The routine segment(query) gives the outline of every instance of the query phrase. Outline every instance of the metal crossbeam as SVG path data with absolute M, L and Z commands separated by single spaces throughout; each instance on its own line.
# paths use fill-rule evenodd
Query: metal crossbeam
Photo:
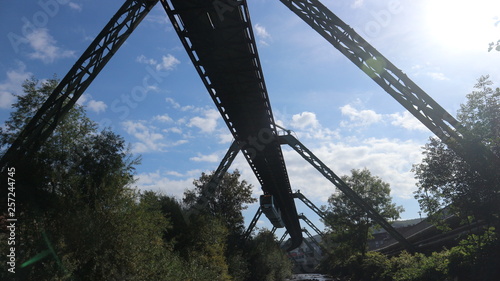
M 412 252 L 414 251 L 414 246 L 407 241 L 397 230 L 393 228 L 391 224 L 386 221 L 372 206 L 367 203 L 354 191 L 339 177 L 318 158 L 299 141 L 291 135 L 280 136 L 281 142 L 289 145 L 331 182 L 349 198 L 356 204 L 366 212 L 369 216 L 371 218 L 382 227 L 393 237 L 407 249 Z
M 39 149 L 41 145 L 52 133 L 58 124 L 72 107 L 98 74 L 142 20 L 159 0 L 127 0 L 120 8 L 69 71 L 45 102 L 26 126 L 20 133 L 13 143 L 6 152 L 0 161 L 0 168 L 2 169 L 10 163 L 24 158 Z
M 239 151 L 239 145 L 234 140 L 227 152 L 221 161 L 218 167 L 213 174 L 209 181 L 203 186 L 202 191 L 202 196 L 192 210 L 203 210 L 208 203 L 210 198 L 213 198 L 219 184 L 225 174 L 234 160 L 237 155 Z M 192 213 L 188 212 L 187 217 L 189 217 Z
M 303 228 L 302 230 L 319 249 L 320 247 L 320 245 L 319 244 L 310 233 L 306 228 Z M 307 242 L 306 243 L 314 252 L 314 247 L 313 247 Z M 304 241 L 308 241 L 306 240 L 308 239 L 304 239 Z
M 263 212 L 261 208 L 259 207 L 247 230 L 244 235 L 244 238 L 247 239 L 249 238 L 255 226 Z
M 281 245 L 284 241 L 287 235 L 288 235 L 288 231 L 285 231 L 281 238 L 279 242 L 279 245 Z
M 453 117 L 401 71 L 350 27 L 339 18 L 318 0 L 279 0 L 301 18 L 371 78 L 402 105 L 445 143 L 468 162 L 471 167 L 477 171 L 493 186 L 498 185 L 500 159 L 481 143 L 477 140 Z
M 218 167 L 210 179 L 210 181 L 205 185 L 203 189 L 209 192 L 209 194 L 213 194 L 216 188 L 223 177 L 236 157 L 240 149 L 236 141 L 233 141 L 227 152 L 221 161 Z
M 324 221 L 326 220 L 326 217 L 323 211 L 322 211 L 313 203 L 308 199 L 299 191 L 298 191 L 292 195 L 296 198 L 300 199 L 303 203 L 317 214 Z
M 273 195 L 278 208 L 287 211 L 282 214 L 284 223 L 292 239 L 292 248 L 301 245 L 302 235 L 286 167 L 281 149 L 258 54 L 246 1 L 219 1 L 215 2 L 203 0 L 160 0 L 193 64 L 218 110 L 260 183 L 265 194 Z M 219 3 L 226 3 L 229 8 L 221 12 Z
M 319 230 L 320 229 L 316 227 L 302 212 L 300 215 L 299 213 L 299 219 L 301 219 L 313 229 L 316 233 L 322 237 L 324 236 L 323 232 Z

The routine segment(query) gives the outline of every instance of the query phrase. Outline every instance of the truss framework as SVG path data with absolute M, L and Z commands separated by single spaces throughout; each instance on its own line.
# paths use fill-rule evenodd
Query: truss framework
M 247 239 L 249 238 L 255 226 L 263 212 L 261 208 L 259 207 L 254 217 L 249 225 L 249 226 L 246 231 L 244 235 L 244 238 Z M 273 232 L 272 232 L 274 235 L 275 227 L 273 227 Z
M 3 169 L 10 163 L 24 158 L 34 151 L 38 150 L 39 146 L 50 136 L 60 121 L 74 105 L 79 98 L 111 58 L 158 1 L 159 0 L 127 0 L 120 8 L 77 61 L 23 130 L 20 133 L 16 139 L 3 156 L 0 161 L 0 168 Z
M 235 100 L 222 99 L 224 91 L 218 92 L 217 85 L 244 85 L 260 94 L 257 98 L 242 101 L 250 107 L 258 108 L 264 113 L 258 129 L 269 129 L 272 135 L 277 136 L 275 126 L 249 17 L 246 1 L 228 1 L 234 12 L 227 14 L 225 23 L 215 21 L 217 11 L 212 7 L 213 16 L 208 13 L 199 13 L 212 29 L 226 29 L 228 35 L 219 37 L 222 44 L 228 43 L 226 50 L 231 52 L 233 65 L 242 66 L 239 70 L 243 75 L 235 77 L 233 72 L 228 69 L 217 67 L 218 64 L 228 63 L 229 60 L 212 60 L 208 57 L 200 58 L 200 51 L 211 52 L 194 48 L 189 36 L 203 33 L 205 30 L 193 28 L 189 30 L 182 27 L 191 22 L 182 22 L 179 11 L 171 9 L 167 0 L 161 0 L 185 47 L 222 116 L 259 180 L 263 182 L 274 182 L 277 187 L 284 183 L 285 191 L 291 192 L 287 174 L 279 144 L 273 142 L 271 150 L 265 150 L 275 156 L 271 164 L 266 164 L 267 157 L 256 157 L 258 153 L 245 141 L 253 137 L 236 129 L 236 119 L 230 118 L 230 112 L 245 111 L 245 108 L 235 107 Z M 333 13 L 317 0 L 280 0 L 369 76 L 442 140 L 453 149 L 494 186 L 497 186 L 499 159 L 478 141 L 449 114 L 401 71 Z M 54 130 L 60 121 L 73 106 L 94 79 L 157 2 L 159 0 L 127 0 L 77 61 L 50 96 L 8 149 L 0 161 L 0 168 L 4 169 L 8 164 L 23 158 L 36 151 Z M 281 136 L 281 142 L 291 142 L 291 146 L 343 192 L 351 193 L 350 189 L 327 167 L 299 142 L 291 136 Z M 413 247 L 405 239 L 386 222 L 380 220 L 369 206 L 364 206 L 367 212 L 392 235 L 409 248 Z M 298 237 L 296 215 L 287 219 L 294 229 L 293 236 Z M 354 193 L 349 195 L 360 207 L 367 204 Z M 244 31 L 243 46 L 233 39 L 241 35 L 241 27 Z M 234 77 L 234 81 L 228 84 L 226 80 L 209 79 L 216 77 Z M 230 21 L 236 19 L 243 19 L 243 23 L 227 26 Z M 292 199 L 290 209 L 296 209 Z M 185 4 L 187 1 L 169 0 Z M 264 188 L 272 189 L 267 183 Z M 217 65 L 210 69 L 208 65 Z M 249 64 L 241 63 L 250 60 Z M 281 173 L 273 173 L 278 169 Z M 276 174 L 282 176 L 278 180 Z
M 282 213 L 282 219 L 293 241 L 291 247 L 296 247 L 301 244 L 302 235 L 286 167 L 278 139 L 274 120 L 258 54 L 246 0 L 231 2 L 221 18 L 219 8 L 212 1 L 198 0 L 160 0 L 193 64 L 213 101 L 231 133 L 240 146 L 242 152 L 262 187 L 263 192 L 274 196 L 275 203 L 279 209 L 287 211 Z M 218 3 L 226 3 L 229 1 L 219 1 Z
M 382 227 L 395 239 L 403 245 L 408 251 L 414 252 L 414 246 L 410 243 L 379 214 L 372 206 L 367 203 L 354 191 L 339 177 L 327 166 L 298 140 L 290 134 L 280 136 L 280 139 L 283 144 L 288 144 L 324 176 L 356 204 L 361 208 L 376 222 Z
M 299 199 L 308 207 L 312 210 L 324 221 L 326 220 L 326 216 L 322 210 L 320 209 L 313 203 L 308 199 L 299 191 L 297 191 L 297 192 L 293 194 L 294 198 L 298 198 Z
M 318 228 L 302 213 L 300 214 L 299 215 L 299 219 L 302 219 L 308 225 L 319 235 L 322 237 L 324 236 L 324 233 Z
M 235 140 L 231 145 L 212 176 L 209 181 L 203 186 L 202 191 L 202 195 L 200 199 L 194 207 L 184 216 L 187 221 L 191 215 L 196 212 L 202 211 L 209 201 L 209 199 L 213 197 L 220 182 L 239 152 L 239 147 Z
M 454 118 L 406 75 L 331 11 L 318 0 L 279 0 L 302 19 L 364 72 L 411 113 L 445 143 L 468 162 L 471 167 L 477 171 L 493 186 L 498 185 L 499 172 L 496 167 L 500 166 L 500 159 L 487 148 Z

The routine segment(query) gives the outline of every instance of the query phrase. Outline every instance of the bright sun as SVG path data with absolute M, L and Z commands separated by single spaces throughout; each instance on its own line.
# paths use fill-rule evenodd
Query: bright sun
M 489 43 L 500 39 L 500 0 L 469 0 L 465 1 L 455 0 L 432 0 L 426 5 L 424 20 L 426 24 L 426 32 L 428 32 L 434 43 L 451 51 L 471 51 L 478 50 L 483 51 L 487 49 Z

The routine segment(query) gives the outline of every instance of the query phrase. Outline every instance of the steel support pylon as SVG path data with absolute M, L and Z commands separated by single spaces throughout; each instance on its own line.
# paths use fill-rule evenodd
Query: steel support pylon
M 190 216 L 204 210 L 210 199 L 213 197 L 220 182 L 232 163 L 237 155 L 239 151 L 239 147 L 236 141 L 233 142 L 210 179 L 202 188 L 202 195 L 198 202 L 184 215 L 185 220 L 189 220 Z
M 280 136 L 281 143 L 290 145 L 297 152 L 340 190 L 349 198 L 362 209 L 377 223 L 382 227 L 408 250 L 414 252 L 414 246 L 410 243 L 379 214 L 372 206 L 368 204 L 355 192 L 339 177 L 318 158 L 299 141 L 294 137 L 289 134 Z
M 373 80 L 402 105 L 421 122 L 459 155 L 484 178 L 488 181 L 489 185 L 498 187 L 500 159 L 489 149 L 478 140 L 452 116 L 417 85 L 404 73 L 394 65 L 350 27 L 326 7 L 318 0 L 279 0 L 303 20 L 363 71 Z
M 17 137 L 0 160 L 0 169 L 4 169 L 8 164 L 25 158 L 25 157 L 38 150 L 41 145 L 52 133 L 58 124 L 64 117 L 111 58 L 158 1 L 159 0 L 127 0 L 120 8 L 77 61 L 62 80 L 49 97 Z
M 249 238 L 255 226 L 263 212 L 261 208 L 259 207 L 254 217 L 249 225 L 249 226 L 246 231 L 244 235 L 244 238 L 247 239 Z
M 322 211 L 313 203 L 308 199 L 299 191 L 298 191 L 292 195 L 296 198 L 300 199 L 303 203 L 317 214 L 324 221 L 326 220 L 326 217 L 323 211 Z
M 302 212 L 300 215 L 299 213 L 299 219 L 302 219 L 310 227 L 319 235 L 322 237 L 324 236 L 323 232 L 319 230 L 320 229 L 316 227 Z

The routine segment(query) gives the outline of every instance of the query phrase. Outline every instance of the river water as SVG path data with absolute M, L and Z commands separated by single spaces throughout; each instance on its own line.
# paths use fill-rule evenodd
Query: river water
M 334 278 L 325 275 L 319 274 L 295 274 L 289 279 L 286 280 L 291 281 L 334 281 L 338 279 L 332 279 Z

